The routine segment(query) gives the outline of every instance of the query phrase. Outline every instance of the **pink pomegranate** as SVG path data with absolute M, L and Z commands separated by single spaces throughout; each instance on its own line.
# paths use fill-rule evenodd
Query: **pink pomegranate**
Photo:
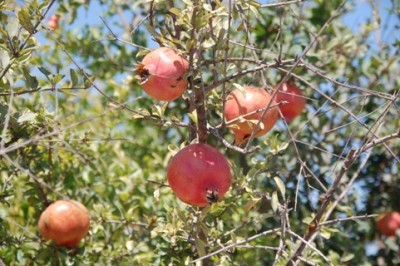
M 161 47 L 154 50 L 145 56 L 141 64 L 138 65 L 136 71 L 140 78 L 142 89 L 150 96 L 158 100 L 167 101 L 171 101 L 180 97 L 187 87 L 188 83 L 185 76 L 189 68 L 188 61 L 181 56 L 173 49 L 165 47 Z

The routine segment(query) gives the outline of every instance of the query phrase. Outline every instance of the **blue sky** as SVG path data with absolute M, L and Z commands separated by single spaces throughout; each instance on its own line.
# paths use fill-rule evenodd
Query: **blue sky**
M 392 9 L 390 0 L 382 0 L 380 1 L 374 1 L 379 3 L 379 14 L 382 20 L 382 27 L 386 27 L 386 31 L 383 31 L 382 40 L 387 43 L 391 43 L 400 38 L 400 29 L 395 27 L 400 24 L 400 22 L 387 11 Z M 356 33 L 360 31 L 360 26 L 365 24 L 365 22 L 373 18 L 372 11 L 369 3 L 365 0 L 358 0 L 354 1 L 355 5 L 351 12 L 342 18 L 342 21 Z M 97 1 L 91 1 L 90 5 L 88 9 L 80 8 L 78 12 L 78 19 L 71 25 L 69 27 L 78 29 L 83 25 L 94 25 L 102 23 L 100 16 L 103 12 L 104 7 L 100 6 Z M 273 3 L 279 1 L 258 1 L 261 3 Z M 55 5 L 53 9 L 50 13 L 50 15 L 54 14 L 56 9 Z M 149 47 L 155 46 L 155 43 L 150 43 Z M 113 21 L 107 21 L 111 25 Z M 118 34 L 118 29 L 113 28 L 117 32 Z M 117 15 L 115 19 L 120 19 Z

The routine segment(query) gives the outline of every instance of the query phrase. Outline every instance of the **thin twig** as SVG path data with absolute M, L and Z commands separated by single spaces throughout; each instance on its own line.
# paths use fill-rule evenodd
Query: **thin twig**
M 280 231 L 280 227 L 276 229 L 268 230 L 258 234 L 254 235 L 253 236 L 241 241 L 239 241 L 237 242 L 224 247 L 205 256 L 199 258 L 190 262 L 191 263 L 195 263 L 199 261 L 201 261 L 207 258 L 209 258 L 218 254 L 222 252 L 228 251 L 229 249 L 234 248 L 237 246 L 240 246 L 248 243 L 253 240 L 266 235 L 279 232 Z
M 283 7 L 288 5 L 301 3 L 305 1 L 306 0 L 291 0 L 293 1 L 281 2 L 277 3 L 265 4 L 261 5 L 260 8 L 270 8 Z
M 326 221 L 319 224 L 318 227 L 322 227 L 327 226 L 338 223 L 343 222 L 361 220 L 374 218 L 379 216 L 379 214 L 373 214 L 367 215 L 367 214 L 365 215 L 355 216 L 343 218 L 337 218 L 333 220 Z

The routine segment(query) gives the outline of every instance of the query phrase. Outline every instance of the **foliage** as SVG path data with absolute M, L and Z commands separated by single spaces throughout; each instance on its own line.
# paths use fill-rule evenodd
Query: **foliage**
M 390 33 L 390 25 L 399 23 L 400 7 L 396 1 L 391 2 L 387 21 L 382 20 L 379 8 L 371 1 L 372 17 L 355 30 L 343 23 L 343 18 L 350 16 L 355 4 L 351 1 L 290 1 L 277 4 L 260 4 L 255 1 L 161 1 L 94 1 L 74 0 L 16 1 L 0 1 L 0 262 L 10 265 L 189 265 L 201 261 L 206 265 L 292 265 L 296 262 L 307 265 L 393 265 L 400 264 L 399 239 L 381 236 L 375 228 L 375 215 L 386 211 L 400 210 L 399 159 L 400 150 L 399 131 L 399 34 Z M 233 135 L 225 126 L 222 113 L 225 96 L 236 87 L 251 85 L 269 89 L 289 79 L 296 83 L 307 97 L 307 109 L 290 124 L 280 120 L 271 132 L 240 147 L 232 145 Z M 232 187 L 222 201 L 205 208 L 195 208 L 180 202 L 167 185 L 166 170 L 170 158 L 181 148 L 196 140 L 204 141 L 220 150 L 230 162 L 233 175 Z M 133 70 L 150 48 L 164 46 L 176 48 L 190 63 L 189 88 L 182 98 L 168 103 L 153 100 L 143 93 Z M 82 202 L 92 215 L 90 231 L 77 250 L 68 250 L 40 238 L 37 226 L 39 216 L 49 203 L 61 199 L 72 199 Z M 45 23 L 53 13 L 59 17 L 59 29 L 53 30 Z

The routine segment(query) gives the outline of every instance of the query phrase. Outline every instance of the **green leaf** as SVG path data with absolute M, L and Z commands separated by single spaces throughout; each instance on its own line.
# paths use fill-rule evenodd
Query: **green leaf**
M 202 44 L 203 48 L 207 49 L 213 47 L 215 45 L 215 41 L 212 39 L 207 39 L 209 40 L 205 40 Z
M 151 51 L 149 50 L 140 50 L 140 51 L 136 53 L 136 58 L 144 57 L 146 55 Z
M 0 136 L 4 136 L 4 138 L 5 139 L 0 139 L 6 144 L 10 142 L 12 140 L 13 136 L 10 131 L 11 130 L 7 130 L 5 134 L 6 135 L 3 135 L 3 130 L 4 129 L 0 128 Z
M 65 76 L 59 73 L 55 75 L 53 80 L 53 84 L 56 84 L 60 82 Z
M 279 203 L 277 192 L 278 191 L 274 191 L 272 194 L 271 203 L 272 208 L 274 212 L 277 212 Z
M 160 189 L 158 188 L 156 189 L 155 189 L 153 193 L 153 198 L 154 196 L 155 201 L 159 201 L 160 193 Z
M 342 263 L 347 262 L 348 262 L 354 258 L 355 256 L 355 255 L 351 253 L 343 256 L 342 256 L 340 260 Z
M 303 223 L 308 225 L 314 220 L 313 217 L 305 217 L 302 221 Z
M 10 57 L 8 53 L 6 52 L 8 51 L 0 50 L 0 68 L 4 69 L 5 68 L 7 67 L 10 62 Z
M 261 199 L 262 198 L 253 198 L 255 199 L 251 199 L 249 202 L 248 201 L 244 208 L 245 212 L 249 212 Z
M 145 26 L 148 32 L 156 38 L 161 36 L 160 35 L 153 27 L 148 24 L 145 24 Z
M 72 83 L 72 87 L 74 87 L 77 83 L 78 85 L 78 77 L 75 70 L 71 68 L 70 71 L 70 78 Z
M 322 228 L 320 231 L 321 238 L 322 237 L 325 239 L 330 239 L 331 235 L 331 231 L 326 228 Z
M 188 114 L 190 119 L 197 125 L 198 123 L 197 115 L 197 111 L 195 109 L 194 111 Z
M 23 114 L 18 118 L 17 122 L 21 124 L 21 123 L 28 122 L 34 122 L 36 117 L 37 117 L 38 114 L 36 113 L 32 113 L 34 112 L 27 111 L 27 112 Z
M 202 257 L 206 255 L 205 244 L 204 240 L 203 242 L 198 236 L 195 241 L 196 248 L 199 256 Z
M 84 78 L 84 88 L 90 88 L 92 85 L 96 77 L 94 76 L 86 75 Z
M 163 111 L 160 105 L 153 105 L 152 108 L 152 112 L 151 110 L 152 115 L 156 116 L 161 118 L 163 115 Z
M 127 242 L 126 240 L 125 246 L 128 251 L 132 251 L 134 248 L 135 247 L 134 242 L 133 240 L 128 240 Z
M 19 28 L 19 22 L 17 18 L 15 17 L 10 17 L 7 26 L 7 33 L 10 39 L 12 39 L 16 36 L 17 36 Z
M 37 88 L 39 84 L 37 78 L 31 75 L 28 70 L 24 67 L 22 71 L 27 84 L 29 88 L 37 89 L 35 88 Z
M 282 180 L 278 177 L 274 177 L 275 183 L 277 184 L 278 188 L 281 193 L 282 197 L 285 198 L 286 190 L 285 185 Z
M 23 28 L 25 28 L 28 32 L 32 32 L 33 30 L 33 25 L 30 18 L 31 16 L 27 7 L 23 7 L 18 13 L 18 17 L 19 21 Z
M 42 73 L 49 79 L 49 77 L 51 74 L 52 73 L 45 68 L 43 67 L 38 67 L 39 71 Z
M 181 10 L 177 9 L 179 8 L 174 7 L 172 8 L 171 9 L 170 7 L 169 12 L 177 16 L 178 17 L 182 16 L 181 15 Z
M 261 4 L 259 2 L 251 0 L 250 2 L 249 0 L 249 5 L 253 6 L 257 8 L 260 8 L 261 6 Z

